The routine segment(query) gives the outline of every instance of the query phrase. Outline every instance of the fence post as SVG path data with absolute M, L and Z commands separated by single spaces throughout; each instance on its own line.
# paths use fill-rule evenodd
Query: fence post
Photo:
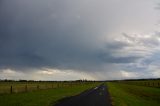
M 37 85 L 37 90 L 39 90 L 39 85 Z
M 45 88 L 46 90 L 47 88 L 47 83 Z
M 10 91 L 11 95 L 13 92 L 13 88 L 11 84 Z
M 27 85 L 25 85 L 25 92 L 27 92 Z

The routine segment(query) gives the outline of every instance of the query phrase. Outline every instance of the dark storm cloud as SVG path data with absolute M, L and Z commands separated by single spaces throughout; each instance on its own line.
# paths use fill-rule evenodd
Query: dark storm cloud
M 64 74 L 66 70 L 80 70 L 76 73 L 81 74 L 78 72 L 82 71 L 86 74 L 88 73 L 98 79 L 111 79 L 125 77 L 130 77 L 127 75 L 136 76 L 130 74 L 130 71 L 138 73 L 143 73 L 152 69 L 159 69 L 155 66 L 159 62 L 152 64 L 152 61 L 158 56 L 153 54 L 155 52 L 159 53 L 158 48 L 159 44 L 159 31 L 153 34 L 146 35 L 141 33 L 155 32 L 155 24 L 157 21 L 157 14 L 153 4 L 153 1 L 139 0 L 130 1 L 126 0 L 58 0 L 0 0 L 0 70 L 1 76 L 20 73 L 19 76 L 24 73 L 29 71 L 29 74 L 33 74 L 33 77 L 43 74 L 47 75 L 54 74 L 54 71 L 60 74 Z M 149 67 L 151 63 L 152 65 L 150 69 Z M 75 74 L 71 73 L 75 78 Z M 52 76 L 48 77 L 52 79 Z M 26 74 L 27 78 L 28 74 Z
M 104 19 L 108 17 L 104 15 L 103 16 L 104 8 L 98 7 L 95 6 L 95 1 L 83 1 L 81 2 L 69 0 L 70 1 L 52 0 L 43 1 L 35 0 L 34 1 L 18 0 L 10 1 L 2 0 L 0 10 L 0 65 L 2 68 L 6 67 L 17 68 L 39 68 L 46 67 L 61 68 L 65 68 L 81 70 L 90 70 L 104 63 L 124 63 L 133 62 L 139 58 L 137 57 L 116 57 L 112 56 L 112 49 L 117 49 L 122 47 L 126 44 L 123 43 L 119 44 L 107 44 L 107 47 L 104 46 L 105 49 L 100 50 L 104 43 L 100 41 L 103 37 L 102 38 L 99 32 L 104 28 L 103 21 L 99 21 Z M 100 3 L 96 5 L 102 5 Z

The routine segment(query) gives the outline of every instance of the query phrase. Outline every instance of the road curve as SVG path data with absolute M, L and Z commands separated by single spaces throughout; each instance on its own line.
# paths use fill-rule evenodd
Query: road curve
M 103 84 L 99 86 L 84 92 L 78 95 L 68 98 L 63 99 L 61 100 L 56 104 L 53 106 L 111 106 L 111 102 L 110 100 L 108 91 L 107 86 L 106 86 Z

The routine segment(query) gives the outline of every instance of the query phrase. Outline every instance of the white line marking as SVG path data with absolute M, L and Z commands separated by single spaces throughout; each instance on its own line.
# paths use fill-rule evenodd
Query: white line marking
M 99 88 L 97 87 L 94 88 L 95 90 Z

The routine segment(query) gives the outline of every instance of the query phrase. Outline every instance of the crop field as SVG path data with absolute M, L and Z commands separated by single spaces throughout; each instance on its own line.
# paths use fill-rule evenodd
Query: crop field
M 107 83 L 111 98 L 112 98 L 112 102 L 113 106 L 159 106 L 160 102 L 160 89 L 158 85 L 159 81 L 160 80 L 153 81 L 155 80 L 151 80 L 149 81 L 133 81 L 113 82 L 109 82 Z M 149 86 L 148 87 L 148 82 L 151 85 Z
M 1 82 L 0 88 L 1 86 L 0 102 L 0 106 L 51 106 L 57 102 L 57 100 L 61 99 L 65 97 L 72 96 L 80 93 L 84 91 L 93 87 L 97 86 L 100 83 L 94 82 L 96 83 L 92 82 L 54 82 L 27 82 L 27 91 L 25 91 L 26 82 Z M 10 92 L 10 88 L 11 84 L 13 88 L 12 95 Z M 38 85 L 38 89 L 37 87 Z M 18 92 L 15 92 L 16 91 Z

